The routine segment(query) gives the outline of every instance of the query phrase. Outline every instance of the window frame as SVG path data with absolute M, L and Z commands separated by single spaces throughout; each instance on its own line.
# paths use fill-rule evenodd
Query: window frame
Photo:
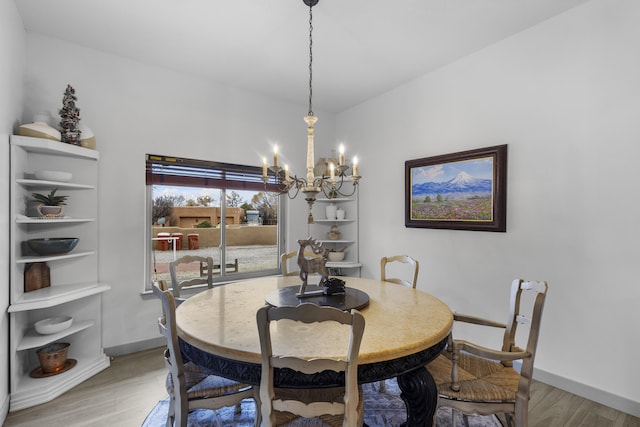
M 275 182 L 271 181 L 266 184 L 262 183 L 260 188 L 256 178 L 261 179 L 262 173 L 259 167 L 184 158 L 151 154 L 145 154 L 145 242 L 144 285 L 143 294 L 148 294 L 155 279 L 151 268 L 153 261 L 153 221 L 152 217 L 153 203 L 153 185 L 160 185 L 211 188 L 216 188 L 221 191 L 220 213 L 222 221 L 226 221 L 226 193 L 233 190 L 256 191 L 268 192 L 275 189 Z M 278 204 L 277 239 L 276 243 L 277 247 L 276 267 L 265 270 L 246 272 L 235 272 L 228 274 L 226 270 L 226 262 L 221 262 L 219 274 L 214 276 L 214 284 L 220 285 L 246 279 L 276 275 L 281 274 L 280 258 L 279 254 L 286 248 L 286 197 L 280 194 Z M 196 176 L 180 176 L 179 171 L 184 169 L 182 165 L 194 165 L 205 171 L 209 167 L 213 174 L 202 173 Z M 220 227 L 220 241 L 225 243 L 220 245 L 220 260 L 226 259 L 226 231 L 226 227 Z M 153 174 L 152 164 L 158 165 L 163 164 L 168 165 L 167 173 Z M 199 292 L 207 287 L 203 285 L 194 287 L 188 292 Z M 170 173 L 173 164 L 178 172 L 175 176 Z M 242 176 L 247 178 L 248 184 L 243 184 Z M 220 186 L 225 184 L 230 186 L 226 188 Z

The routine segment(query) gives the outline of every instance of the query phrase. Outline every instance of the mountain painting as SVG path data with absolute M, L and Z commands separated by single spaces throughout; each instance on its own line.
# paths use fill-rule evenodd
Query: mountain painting
M 411 168 L 411 220 L 462 221 L 489 222 L 493 221 L 494 171 L 493 156 L 460 161 Z

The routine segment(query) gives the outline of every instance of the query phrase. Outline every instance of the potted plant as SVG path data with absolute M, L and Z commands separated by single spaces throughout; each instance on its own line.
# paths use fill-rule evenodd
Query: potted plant
M 54 188 L 49 194 L 33 193 L 32 196 L 34 200 L 41 203 L 36 207 L 41 216 L 46 217 L 62 217 L 63 207 L 68 196 L 64 195 L 56 195 L 58 188 Z

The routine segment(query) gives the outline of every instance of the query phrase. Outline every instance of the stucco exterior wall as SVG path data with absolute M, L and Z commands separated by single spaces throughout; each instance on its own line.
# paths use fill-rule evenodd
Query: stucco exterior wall
M 249 225 L 232 225 L 226 227 L 227 233 L 227 246 L 273 245 L 277 245 L 277 226 L 273 225 L 247 226 Z M 170 227 L 153 227 L 153 237 L 158 237 L 158 233 L 182 233 L 182 248 L 188 248 L 188 238 L 189 234 L 197 234 L 199 247 L 218 247 L 220 244 L 220 228 L 192 228 Z M 157 249 L 157 242 L 154 242 L 154 249 Z

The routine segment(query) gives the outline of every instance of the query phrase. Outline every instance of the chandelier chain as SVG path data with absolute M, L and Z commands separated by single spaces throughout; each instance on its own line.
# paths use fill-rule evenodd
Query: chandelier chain
M 313 2 L 310 2 L 309 5 L 309 109 L 308 116 L 313 116 L 312 99 L 312 95 L 313 91 L 312 86 L 312 73 L 313 75 L 312 69 L 313 55 L 312 48 L 313 44 L 312 35 L 313 29 L 312 20 L 313 16 L 312 15 L 312 8 Z

